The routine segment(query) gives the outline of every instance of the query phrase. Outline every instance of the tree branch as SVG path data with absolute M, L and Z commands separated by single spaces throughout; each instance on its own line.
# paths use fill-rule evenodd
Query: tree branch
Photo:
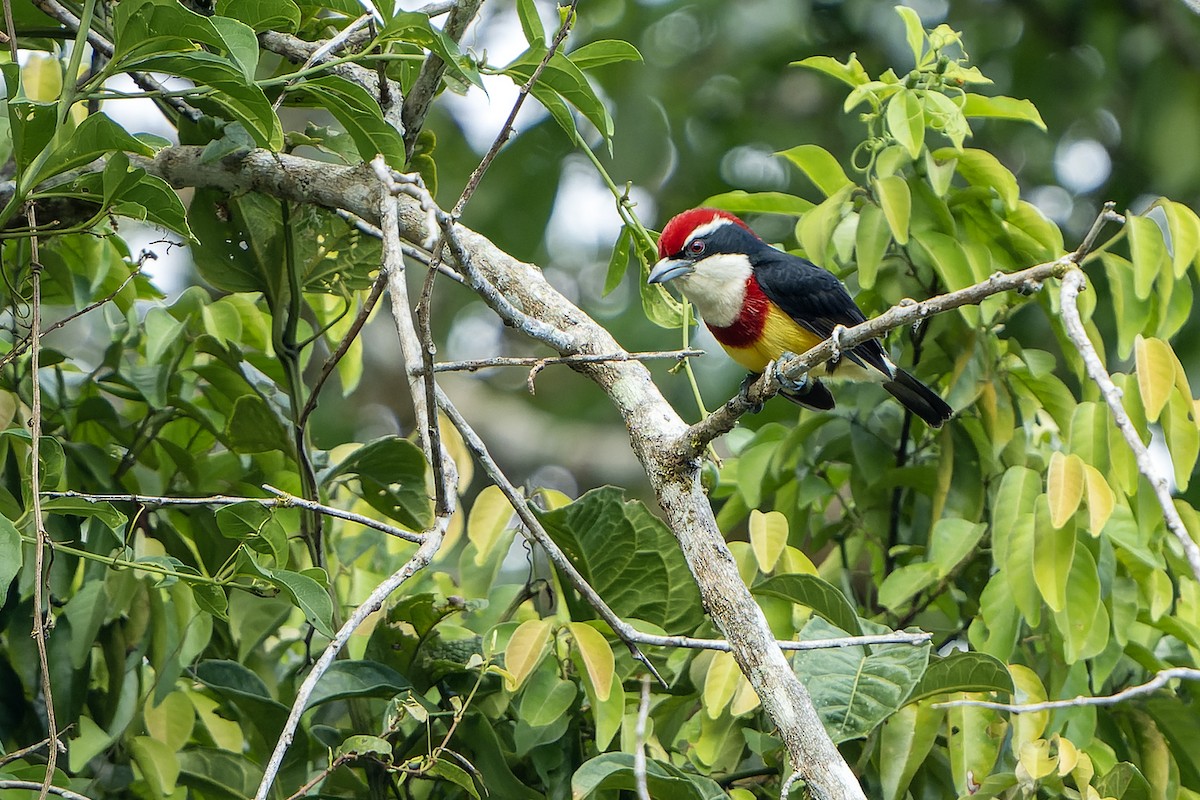
M 427 56 L 415 81 L 404 101 L 401 117 L 406 156 L 411 157 L 432 101 L 439 87 L 446 65 L 440 56 L 430 52 Z M 443 34 L 455 42 L 459 42 L 466 30 L 477 14 L 483 0 L 459 0 L 450 7 L 448 17 L 443 26 Z
M 1072 699 L 1049 701 L 1026 704 L 1012 704 L 966 699 L 936 703 L 931 707 L 940 709 L 967 706 L 984 708 L 1018 714 L 1077 707 L 1114 705 L 1138 696 L 1149 694 L 1164 686 L 1172 679 L 1200 680 L 1200 669 L 1178 667 L 1167 669 L 1157 673 L 1150 681 L 1136 686 L 1128 687 L 1112 695 L 1095 697 L 1079 696 Z
M 1099 387 L 1111 412 L 1113 421 L 1134 454 L 1138 470 L 1150 484 L 1159 503 L 1168 529 L 1180 543 L 1193 575 L 1200 582 L 1200 548 L 1188 532 L 1171 496 L 1168 478 L 1155 463 L 1124 408 L 1121 401 L 1122 391 L 1115 385 L 1086 333 L 1077 306 L 1078 293 L 1086 287 L 1086 278 L 1081 270 L 1073 270 L 1063 277 L 1060 295 L 1065 332 L 1081 355 L 1088 374 Z

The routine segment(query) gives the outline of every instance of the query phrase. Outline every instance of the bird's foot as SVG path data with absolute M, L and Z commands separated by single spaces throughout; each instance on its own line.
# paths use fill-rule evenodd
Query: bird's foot
M 783 374 L 779 367 L 779 365 L 797 357 L 795 353 L 785 351 L 774 361 L 768 367 L 774 377 L 779 383 L 783 390 L 792 393 L 800 393 L 806 390 L 809 384 L 809 377 L 806 371 L 797 378 L 791 378 Z
M 757 381 L 762 373 L 749 373 L 741 384 L 738 397 L 748 406 L 748 413 L 757 414 L 763 409 L 763 400 L 751 400 L 750 393 L 750 389 Z
M 846 331 L 846 327 L 841 324 L 836 324 L 833 329 L 830 336 L 832 352 L 829 364 L 831 370 L 837 366 L 841 359 L 843 351 L 842 338 Z

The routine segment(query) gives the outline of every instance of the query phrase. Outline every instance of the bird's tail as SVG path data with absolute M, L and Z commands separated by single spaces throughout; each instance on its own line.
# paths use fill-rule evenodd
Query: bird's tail
M 953 412 L 950 406 L 934 391 L 903 369 L 896 369 L 893 379 L 883 383 L 884 388 L 902 404 L 932 427 L 937 428 L 950 418 Z
M 809 409 L 821 411 L 834 409 L 835 403 L 834 399 L 828 388 L 818 380 L 810 376 L 803 388 L 797 390 L 787 389 L 781 389 L 780 394 L 792 402 Z

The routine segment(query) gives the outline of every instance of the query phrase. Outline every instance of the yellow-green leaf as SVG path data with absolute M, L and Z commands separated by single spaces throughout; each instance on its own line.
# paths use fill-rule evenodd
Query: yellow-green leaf
M 1145 411 L 1147 421 L 1152 422 L 1158 419 L 1170 396 L 1171 390 L 1175 384 L 1175 361 L 1170 345 L 1160 339 L 1137 336 L 1134 343 L 1135 366 L 1139 391 Z
M 1099 470 L 1087 463 L 1084 468 L 1086 483 L 1089 518 L 1089 532 L 1094 536 L 1098 536 L 1112 514 L 1115 504 L 1115 496 L 1107 481 Z
M 762 512 L 755 509 L 751 511 L 748 525 L 750 541 L 759 570 L 765 574 L 773 570 L 787 543 L 788 535 L 788 520 L 780 511 Z
M 1167 265 L 1166 258 L 1167 254 L 1161 231 L 1157 224 L 1151 218 L 1129 214 L 1127 218 L 1126 227 L 1130 241 L 1131 258 L 1134 271 L 1134 287 L 1136 296 L 1142 300 L 1149 297 L 1159 274 Z
M 1075 553 L 1076 534 L 1072 525 L 1056 528 L 1049 524 L 1049 514 L 1046 508 L 1047 503 L 1039 498 L 1038 508 L 1035 514 L 1035 533 L 1033 541 L 1033 574 L 1035 583 L 1044 602 L 1052 611 L 1061 612 L 1066 605 L 1068 580 Z
M 908 185 L 902 177 L 893 175 L 872 181 L 874 190 L 894 239 L 899 245 L 907 245 L 909 238 L 909 223 L 911 215 L 911 194 Z
M 1176 390 L 1171 392 L 1165 413 L 1162 417 L 1163 430 L 1173 463 L 1175 481 L 1179 491 L 1186 491 L 1200 452 L 1200 430 L 1197 426 L 1194 401 Z
M 862 289 L 867 290 L 874 287 L 879 266 L 892 239 L 891 233 L 886 219 L 880 208 L 872 203 L 866 203 L 859 212 L 859 223 L 856 230 L 855 257 L 859 284 Z
M 550 620 L 538 619 L 521 623 L 513 633 L 505 650 L 505 665 L 509 674 L 505 678 L 506 689 L 511 692 L 518 690 L 541 660 L 546 650 L 552 626 Z
M 903 89 L 889 100 L 886 112 L 886 119 L 888 128 L 893 137 L 903 146 L 913 159 L 918 157 L 924 144 L 925 118 L 921 102 L 911 90 Z
M 1171 238 L 1170 247 L 1175 279 L 1182 278 L 1187 269 L 1200 253 L 1200 219 L 1192 209 L 1178 202 L 1167 201 L 1162 204 Z
M 1049 719 L 1049 711 L 1036 711 L 1011 716 L 1010 720 L 1013 727 L 1013 734 L 1011 744 L 1013 753 L 1018 755 L 1025 744 L 1036 741 L 1041 738 Z M 1047 701 L 1046 690 L 1036 673 L 1027 667 L 1011 663 L 1008 667 L 1015 689 L 1013 702 L 1020 704 L 1032 704 Z
M 717 719 L 731 702 L 738 686 L 738 682 L 742 676 L 731 653 L 717 650 L 714 655 L 705 676 L 702 699 L 706 714 L 712 719 Z
M 1040 739 L 1032 742 L 1027 742 L 1020 747 L 1019 762 L 1029 776 L 1036 781 L 1046 777 L 1056 771 L 1057 765 L 1057 759 L 1050 754 L 1050 742 L 1044 739 Z
M 938 159 L 957 159 L 956 167 L 958 174 L 972 186 L 988 187 L 996 191 L 1008 211 L 1016 210 L 1019 200 L 1019 185 L 1014 175 L 992 154 L 984 150 L 967 148 L 960 151 L 950 148 L 941 148 L 932 154 Z
M 481 567 L 486 561 L 508 527 L 513 515 L 512 506 L 499 487 L 493 485 L 487 487 L 480 492 L 473 505 L 467 523 L 467 539 L 476 546 L 475 564 Z
M 1071 518 L 1077 509 L 1083 496 L 1084 480 L 1083 461 L 1076 454 L 1065 455 L 1060 452 L 1053 452 L 1050 461 L 1047 482 L 1047 492 L 1050 514 L 1050 522 L 1054 528 L 1062 528 Z
M 157 706 L 148 701 L 142 712 L 148 734 L 174 751 L 182 750 L 190 737 L 195 722 L 196 712 L 186 693 L 179 689 L 167 695 Z
M 164 798 L 174 793 L 180 770 L 180 766 L 177 753 L 166 744 L 150 736 L 137 736 L 130 742 L 129 752 L 155 797 Z
M 819 264 L 827 261 L 826 252 L 834 232 L 844 213 L 851 186 L 845 186 L 803 216 L 796 225 L 797 238 L 809 259 Z
M 797 166 L 826 197 L 831 196 L 852 183 L 834 156 L 818 145 L 805 144 L 777 153 Z
M 760 700 L 755 690 L 743 674 L 739 680 L 737 688 L 730 704 L 730 712 L 732 716 L 739 717 L 754 711 L 760 704 Z
M 568 626 L 581 656 L 588 676 L 592 683 L 597 697 L 600 701 L 608 701 L 614 672 L 614 655 L 610 644 L 600 632 L 590 625 L 580 622 L 569 622 Z

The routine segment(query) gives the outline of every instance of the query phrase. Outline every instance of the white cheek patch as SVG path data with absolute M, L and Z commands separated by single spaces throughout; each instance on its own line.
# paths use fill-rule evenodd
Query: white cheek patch
M 694 271 L 677 279 L 680 289 L 694 303 L 705 322 L 716 327 L 728 327 L 736 321 L 741 311 L 746 292 L 746 284 L 752 273 L 750 261 L 745 255 L 721 253 L 710 256 L 696 263 Z

